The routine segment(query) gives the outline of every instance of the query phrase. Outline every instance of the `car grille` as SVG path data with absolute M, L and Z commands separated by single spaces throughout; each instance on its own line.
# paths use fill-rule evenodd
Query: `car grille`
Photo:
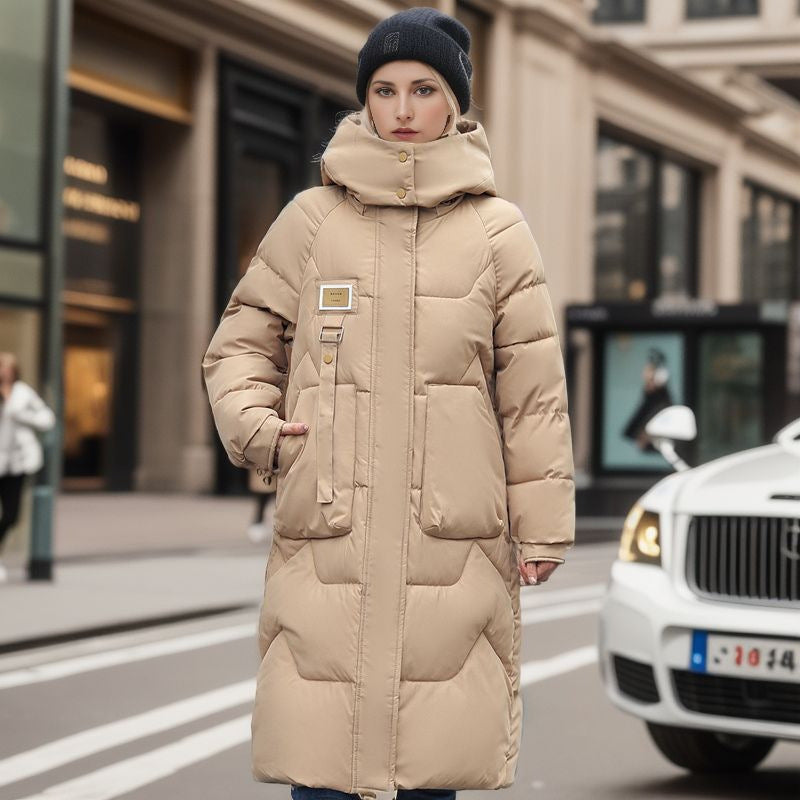
M 693 516 L 690 522 L 687 543 L 686 574 L 689 587 L 698 594 L 723 599 L 730 599 L 782 605 L 800 605 L 800 519 L 792 518 L 738 516 Z
M 684 707 L 693 712 L 745 719 L 780 722 L 796 724 L 800 722 L 800 683 L 772 681 L 699 673 L 674 668 L 671 672 L 677 697 Z
M 643 703 L 657 703 L 660 699 L 654 676 L 653 669 L 651 665 L 621 656 L 613 653 L 613 660 L 617 682 L 620 692 Z

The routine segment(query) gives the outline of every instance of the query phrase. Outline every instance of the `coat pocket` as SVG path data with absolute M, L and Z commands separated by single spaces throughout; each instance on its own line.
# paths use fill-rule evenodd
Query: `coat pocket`
M 505 471 L 500 440 L 479 388 L 473 385 L 428 384 L 420 502 L 420 526 L 425 534 L 454 539 L 495 537 L 503 532 L 506 500 Z
M 305 434 L 285 437 L 279 452 L 274 515 L 274 531 L 280 535 L 290 538 L 323 538 L 342 535 L 352 530 L 352 511 L 355 482 L 356 384 L 337 384 L 335 388 L 335 410 L 333 418 L 333 497 L 330 503 L 317 502 L 317 481 L 319 465 L 317 455 L 317 426 L 319 386 L 310 386 L 300 390 L 290 421 L 302 421 L 310 426 Z

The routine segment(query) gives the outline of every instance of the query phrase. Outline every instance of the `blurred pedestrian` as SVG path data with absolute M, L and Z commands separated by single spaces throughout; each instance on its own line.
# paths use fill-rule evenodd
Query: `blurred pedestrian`
M 399 798 L 453 800 L 457 789 L 499 789 L 513 784 L 519 755 L 523 708 L 520 687 L 520 582 L 545 582 L 574 542 L 574 479 L 563 358 L 539 249 L 518 206 L 497 196 L 488 142 L 481 123 L 464 117 L 470 106 L 470 35 L 463 23 L 433 8 L 416 6 L 378 23 L 359 53 L 355 91 L 364 108 L 342 117 L 320 158 L 322 185 L 299 192 L 273 222 L 230 300 L 203 361 L 216 427 L 233 464 L 275 472 L 277 484 L 271 547 L 258 629 L 259 665 L 252 721 L 252 775 L 258 781 L 290 784 L 292 800 L 349 800 L 395 789 Z M 277 412 L 285 396 L 286 421 Z
M 31 386 L 21 380 L 17 357 L 11 352 L 0 352 L 0 553 L 3 548 L 8 531 L 18 522 L 23 486 L 27 475 L 35 474 L 43 466 L 43 451 L 36 434 L 51 429 L 55 424 L 55 415 Z M 0 561 L 0 581 L 6 581 L 8 576 L 6 566 Z

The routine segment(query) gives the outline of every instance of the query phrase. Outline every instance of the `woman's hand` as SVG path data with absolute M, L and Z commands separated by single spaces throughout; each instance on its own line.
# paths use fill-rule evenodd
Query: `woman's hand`
M 308 430 L 308 426 L 306 423 L 296 422 L 285 422 L 282 426 L 280 431 L 278 440 L 276 444 L 274 459 L 275 465 L 277 465 L 279 452 L 282 440 L 284 435 L 300 435 L 306 433 Z
M 521 553 L 518 557 L 518 567 L 520 574 L 522 583 L 526 585 L 531 584 L 537 584 L 547 581 L 550 576 L 561 563 L 550 561 L 544 561 L 524 563 Z

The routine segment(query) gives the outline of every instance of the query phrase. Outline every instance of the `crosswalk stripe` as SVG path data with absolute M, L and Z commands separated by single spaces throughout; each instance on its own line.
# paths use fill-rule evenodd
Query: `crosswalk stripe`
M 256 636 L 256 626 L 251 622 L 163 640 L 150 642 L 29 667 L 0 674 L 0 690 L 47 681 L 54 680 L 89 671 L 158 657 L 215 645 L 234 640 Z
M 255 678 L 244 681 L 171 703 L 167 705 L 61 738 L 22 753 L 0 760 L 0 786 L 4 786 L 53 769 L 62 765 L 135 740 L 167 730 L 203 717 L 254 700 Z
M 526 662 L 522 664 L 520 680 L 522 686 L 526 686 L 582 667 L 597 661 L 598 651 L 596 646 L 589 645 L 559 654 L 548 659 Z
M 591 614 L 597 612 L 602 604 L 602 599 L 592 599 L 541 608 L 532 608 L 524 609 L 521 613 L 521 622 L 524 627 L 560 619 Z
M 42 792 L 19 800 L 109 800 L 171 775 L 186 767 L 250 740 L 251 736 L 251 714 L 246 714 L 137 756 L 131 757 L 70 780 L 49 787 Z
M 520 587 L 520 604 L 522 609 L 534 607 L 539 608 L 576 600 L 600 597 L 606 593 L 607 583 L 595 583 L 564 589 L 543 589 L 542 585 Z

